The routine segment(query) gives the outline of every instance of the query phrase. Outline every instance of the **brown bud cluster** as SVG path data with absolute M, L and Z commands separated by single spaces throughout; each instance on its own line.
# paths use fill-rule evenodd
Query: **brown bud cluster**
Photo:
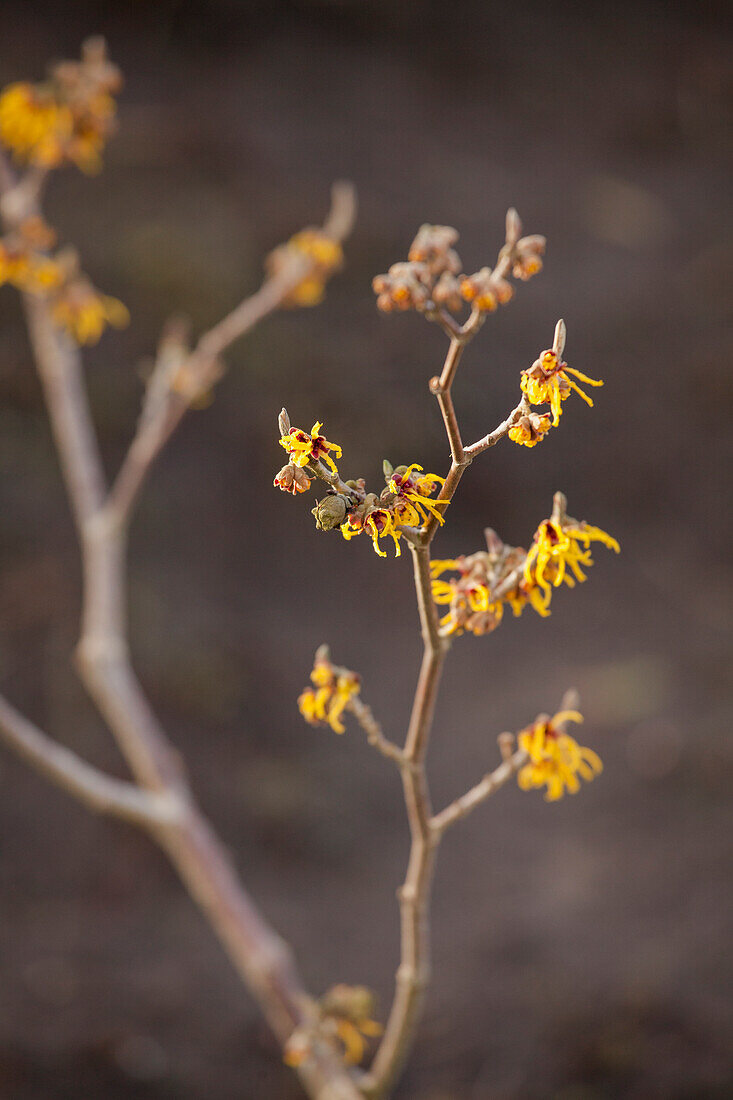
M 463 298 L 461 292 L 461 284 L 458 277 L 446 270 L 440 276 L 433 290 L 433 300 L 436 306 L 445 308 L 451 312 L 458 312 L 463 304 Z
M 514 293 L 513 286 L 497 271 L 493 271 L 487 266 L 470 276 L 464 276 L 460 283 L 460 291 L 463 298 L 479 310 L 488 312 L 496 309 L 499 304 L 505 304 L 510 301 Z
M 545 249 L 545 238 L 538 235 L 521 237 L 522 226 L 517 212 L 511 208 L 507 213 L 506 237 L 495 268 L 484 267 L 471 275 L 461 274 L 461 260 L 454 247 L 459 235 L 453 227 L 425 224 L 421 226 L 410 248 L 407 261 L 393 264 L 387 273 L 376 276 L 373 282 L 378 308 L 385 312 L 416 310 L 425 314 L 432 320 L 441 320 L 440 311 L 457 313 L 467 301 L 475 311 L 489 312 L 510 301 L 514 292 L 508 276 L 526 280 L 542 268 L 541 256 Z
M 455 276 L 461 271 L 461 260 L 453 247 L 459 236 L 453 227 L 425 224 L 420 228 L 409 250 L 408 261 L 394 264 L 386 274 L 378 275 L 373 281 L 373 289 L 378 296 L 377 305 L 384 312 L 413 309 L 420 311 L 433 308 L 440 301 L 447 306 L 446 298 L 450 297 L 453 303 L 460 307 L 460 297 L 456 296 Z
M 412 309 L 423 312 L 431 303 L 431 277 L 428 265 L 418 262 L 400 262 L 392 265 L 387 273 L 376 276 L 373 280 L 372 287 L 377 296 L 377 305 L 383 312 L 404 311 Z
M 461 269 L 461 259 L 452 247 L 458 239 L 459 234 L 454 228 L 447 226 L 424 224 L 420 227 L 407 255 L 410 262 L 424 263 L 433 277 L 440 277 L 443 273 L 458 274 Z

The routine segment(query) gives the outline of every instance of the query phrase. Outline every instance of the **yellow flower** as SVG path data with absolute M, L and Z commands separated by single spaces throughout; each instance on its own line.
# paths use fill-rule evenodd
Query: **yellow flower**
M 334 667 L 322 650 L 318 650 L 311 675 L 314 687 L 305 689 L 298 698 L 298 706 L 303 717 L 312 725 L 327 724 L 337 733 L 342 734 L 345 730 L 341 717 L 351 698 L 360 692 L 360 679 L 357 674 L 345 669 Z
M 0 95 L 0 140 L 21 161 L 45 168 L 52 168 L 61 163 L 67 143 L 73 131 L 73 117 L 69 108 L 56 102 L 50 90 L 39 90 L 29 83 L 10 84 Z
M 388 489 L 399 498 L 394 509 L 397 526 L 421 526 L 428 521 L 428 513 L 435 517 L 441 525 L 445 521 L 437 503 L 428 499 L 445 479 L 435 474 L 424 474 L 422 466 L 414 463 L 407 467 L 400 466 L 395 469 L 388 483 Z M 415 476 L 413 471 L 418 471 L 421 476 Z
M 61 327 L 80 345 L 97 343 L 108 324 L 118 328 L 123 327 L 129 323 L 129 312 L 122 302 L 115 298 L 101 294 L 85 279 L 73 279 L 61 290 L 52 307 L 53 320 Z
M 307 1025 L 296 1030 L 286 1044 L 284 1059 L 289 1066 L 299 1066 L 310 1054 L 313 1040 L 317 1034 L 338 1042 L 343 1049 L 344 1062 L 348 1065 L 358 1065 L 363 1059 L 366 1047 L 365 1039 L 377 1037 L 382 1034 L 383 1027 L 371 1017 L 374 1010 L 374 998 L 370 990 L 363 986 L 351 986 L 340 984 L 331 988 L 317 1004 L 317 1020 L 310 1030 Z
M 542 591 L 534 581 L 528 582 L 523 579 L 512 592 L 508 593 L 504 598 L 505 602 L 509 604 L 515 617 L 519 617 L 527 603 L 542 617 L 548 617 L 551 613 L 549 609 L 551 597 L 551 590 Z
M 573 588 L 576 580 L 582 582 L 587 578 L 580 566 L 590 567 L 593 563 L 589 547 L 592 541 L 598 541 L 618 553 L 620 549 L 618 542 L 601 529 L 584 523 L 570 526 L 563 526 L 555 520 L 549 519 L 541 523 L 535 535 L 533 544 L 527 555 L 524 568 L 524 580 L 527 586 L 537 585 L 543 590 L 548 604 L 551 593 L 550 586 L 557 587 L 564 582 Z M 567 571 L 568 565 L 575 579 Z
M 546 786 L 545 800 L 552 801 L 560 799 L 566 791 L 576 793 L 580 786 L 578 776 L 589 782 L 602 771 L 602 763 L 598 755 L 591 749 L 579 746 L 577 742 L 563 731 L 564 724 L 570 721 L 578 723 L 584 721 L 578 711 L 561 711 L 552 718 L 542 716 L 518 735 L 518 746 L 528 754 L 529 762 L 520 769 L 517 777 L 520 788 L 524 790 Z
M 516 443 L 530 448 L 541 442 L 551 427 L 551 420 L 549 414 L 541 414 L 531 413 L 527 416 L 522 416 L 514 426 L 508 432 L 509 439 Z
M 366 530 L 372 538 L 374 550 L 379 556 L 386 558 L 388 554 L 380 549 L 378 539 L 388 536 L 393 539 L 395 546 L 395 557 L 401 556 L 401 548 L 399 542 L 401 535 L 399 528 L 395 526 L 394 517 L 389 510 L 382 508 L 373 508 L 362 520 L 358 515 L 347 516 L 345 523 L 340 526 L 341 533 L 347 541 Z
M 567 375 L 573 375 L 584 383 L 595 387 L 602 386 L 603 382 L 592 379 L 578 371 L 567 366 L 553 350 L 545 350 L 530 368 L 522 372 L 520 384 L 522 391 L 533 405 L 549 403 L 553 414 L 553 426 L 557 426 L 562 411 L 561 404 L 569 395 L 571 390 L 575 390 L 589 406 L 593 408 L 593 400 Z
M 330 442 L 323 436 L 319 434 L 322 426 L 321 422 L 316 422 L 312 428 L 310 434 L 300 429 L 293 429 L 280 439 L 280 443 L 288 452 L 292 464 L 298 467 L 304 467 L 310 463 L 320 460 L 324 461 L 334 473 L 338 473 L 336 465 L 328 452 L 333 451 L 337 458 L 342 458 L 342 451 L 340 446 Z
M 445 635 L 462 634 L 465 629 L 479 637 L 493 630 L 501 623 L 503 615 L 503 602 L 492 601 L 489 587 L 486 581 L 486 554 L 480 553 L 467 558 L 431 561 L 432 595 L 437 605 L 450 605 L 449 611 L 440 621 L 441 630 Z M 440 579 L 442 572 L 457 571 L 461 576 L 447 580 Z

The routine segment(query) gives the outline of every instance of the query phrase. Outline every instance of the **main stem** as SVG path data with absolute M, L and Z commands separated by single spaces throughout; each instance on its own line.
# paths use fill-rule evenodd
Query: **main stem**
M 401 945 L 400 962 L 396 975 L 394 996 L 384 1035 L 363 1088 L 375 1100 L 388 1092 L 401 1070 L 413 1041 L 431 972 L 429 925 L 429 911 L 432 881 L 440 833 L 431 827 L 432 807 L 426 768 L 426 760 L 435 707 L 449 641 L 440 637 L 437 612 L 432 596 L 430 565 L 430 546 L 439 522 L 431 516 L 420 545 L 410 547 L 413 556 L 414 580 L 424 648 L 405 744 L 401 773 L 411 839 L 406 877 L 399 891 Z M 437 397 L 451 449 L 451 467 L 438 498 L 450 502 L 464 470 L 470 461 L 465 454 L 451 396 L 452 382 L 464 348 L 478 327 L 476 320 L 471 327 L 452 337 L 441 376 L 430 381 L 430 389 Z
M 410 1048 L 430 976 L 429 904 L 438 837 L 431 829 L 432 808 L 425 761 L 446 648 L 439 635 L 437 617 L 431 596 L 429 547 L 412 548 L 415 581 L 424 645 L 424 652 L 405 744 L 401 773 L 411 838 L 411 847 L 405 880 L 398 893 L 400 907 L 401 957 L 396 976 L 395 994 L 383 1039 L 371 1068 L 372 1094 L 376 1097 L 384 1095 L 399 1074 Z

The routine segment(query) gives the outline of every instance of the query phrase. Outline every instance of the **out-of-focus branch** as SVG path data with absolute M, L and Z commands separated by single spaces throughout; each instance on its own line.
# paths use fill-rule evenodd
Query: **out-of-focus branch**
M 189 380 L 188 385 L 193 396 L 206 392 L 221 373 L 219 358 L 228 347 L 285 302 L 293 291 L 314 270 L 315 260 L 293 251 L 282 268 L 264 281 L 261 287 L 203 335 L 191 353 L 181 353 L 174 364 L 167 356 L 159 356 L 148 390 L 138 429 L 111 489 L 108 505 L 114 522 L 123 523 L 130 514 L 151 465 L 179 424 L 190 404 L 191 396 L 170 386 L 171 372 L 178 372 Z M 330 211 L 323 225 L 323 233 L 335 241 L 342 242 L 351 233 L 356 213 L 356 195 L 352 185 L 342 181 L 333 185 Z
M 259 913 L 246 892 L 223 845 L 196 804 L 186 782 L 180 758 L 162 730 L 143 693 L 129 660 L 126 636 L 125 521 L 143 477 L 135 477 L 133 493 L 126 489 L 122 502 L 109 504 L 101 458 L 88 404 L 79 350 L 54 323 L 47 300 L 27 293 L 23 297 L 30 336 L 80 542 L 83 567 L 83 601 L 81 633 L 76 659 L 82 680 L 112 730 L 138 784 L 139 808 L 174 803 L 177 813 L 167 821 L 137 816 L 173 862 L 189 893 L 203 911 L 283 1047 L 295 1029 L 305 1023 L 309 1003 L 290 950 Z M 99 776 L 92 776 L 62 752 L 51 752 L 40 732 L 18 724 L 9 713 L 13 746 L 47 773 L 87 800 L 99 796 Z M 336 1051 L 326 1043 L 317 1043 L 297 1070 L 307 1093 L 318 1100 L 357 1100 L 361 1092 Z M 5 183 L 13 189 L 0 197 L 0 208 L 8 228 L 37 211 L 35 197 L 29 197 L 25 212 L 17 207 L 18 186 L 0 171 L 0 191 Z M 103 785 L 105 798 L 127 796 L 132 792 L 109 781 Z M 142 476 L 167 436 L 163 432 L 141 468 Z M 242 313 L 223 333 L 231 336 L 243 322 Z M 88 792 L 94 778 L 94 794 Z
M 172 794 L 149 792 L 129 782 L 111 777 L 82 759 L 76 753 L 54 741 L 18 712 L 4 698 L 0 697 L 0 738 L 23 759 L 40 773 L 95 812 L 112 815 L 149 829 L 159 825 L 174 823 L 180 815 L 183 806 Z

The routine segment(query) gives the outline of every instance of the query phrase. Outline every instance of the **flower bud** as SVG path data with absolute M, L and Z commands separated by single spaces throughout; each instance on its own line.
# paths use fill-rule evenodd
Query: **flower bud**
M 280 488 L 282 491 L 289 492 L 295 495 L 306 491 L 310 488 L 311 480 L 302 468 L 296 466 L 292 463 L 288 463 L 279 471 L 273 481 L 273 485 Z
M 364 1020 L 373 1014 L 375 1007 L 375 1001 L 374 994 L 366 986 L 351 986 L 344 984 L 339 984 L 332 987 L 324 996 L 321 1001 L 321 1007 L 324 1014 L 344 1017 L 356 1021 Z
M 317 530 L 328 531 L 342 524 L 346 516 L 346 502 L 341 494 L 330 494 L 318 502 L 312 513 L 315 517 Z
M 506 220 L 506 243 L 511 246 L 515 245 L 522 231 L 522 225 L 521 220 L 516 209 L 512 207 L 507 211 Z

